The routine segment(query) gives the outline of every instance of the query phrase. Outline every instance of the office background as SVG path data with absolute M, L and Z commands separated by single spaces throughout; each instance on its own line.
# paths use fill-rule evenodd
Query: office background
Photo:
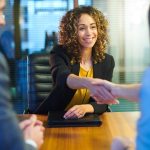
M 11 84 L 12 102 L 15 109 L 18 113 L 22 113 L 27 106 L 27 100 L 28 96 L 27 87 L 27 55 L 34 53 L 46 53 L 50 51 L 53 45 L 57 44 L 57 39 L 59 22 L 64 13 L 68 10 L 74 7 L 74 0 L 7 0 L 7 6 L 5 10 L 6 20 L 7 23 L 5 27 L 1 29 L 0 36 L 0 46 L 4 53 L 7 58 L 10 68 Z M 113 76 L 113 82 L 120 83 L 133 83 L 140 82 L 144 71 L 150 64 L 150 60 L 149 35 L 147 17 L 148 8 L 150 3 L 150 0 L 78 0 L 78 5 L 91 5 L 102 11 L 109 20 L 109 24 L 110 45 L 108 48 L 107 52 L 113 55 L 115 59 L 116 64 Z M 126 101 L 121 99 L 120 105 L 115 106 L 111 106 L 112 111 L 133 111 L 138 110 L 138 104 L 136 103 Z

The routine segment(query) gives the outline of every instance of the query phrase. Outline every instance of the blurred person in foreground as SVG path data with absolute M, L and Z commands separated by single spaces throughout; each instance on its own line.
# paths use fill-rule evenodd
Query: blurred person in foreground
M 12 107 L 9 102 L 11 95 L 10 97 L 9 88 L 9 72 L 7 64 L 5 59 L 1 52 L 0 53 L 0 150 L 36 150 L 40 147 L 43 142 L 43 136 L 44 128 L 41 121 L 37 120 L 37 117 L 33 114 L 30 118 L 19 123 L 16 117 L 16 115 L 12 109 Z M 4 7 L 5 9 L 6 1 L 4 0 L 0 0 L 0 26 L 6 25 L 5 24 L 5 17 L 3 13 Z

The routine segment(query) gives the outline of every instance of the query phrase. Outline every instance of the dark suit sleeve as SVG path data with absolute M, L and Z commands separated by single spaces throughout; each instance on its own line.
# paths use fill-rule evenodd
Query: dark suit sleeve
M 114 66 L 115 68 L 115 62 L 113 56 L 109 55 L 106 55 L 106 59 L 104 63 L 104 68 L 103 66 L 104 72 L 103 79 L 110 81 L 112 81 Z
M 103 74 L 102 79 L 104 79 L 110 81 L 112 80 L 113 72 L 115 64 L 114 58 L 110 55 L 106 54 L 105 60 L 102 65 L 102 70 Z M 94 109 L 94 113 L 101 114 L 107 111 L 109 111 L 108 105 L 106 104 L 97 104 L 93 98 L 90 98 L 90 103 L 93 107 Z
M 51 51 L 50 56 L 50 66 L 51 72 L 53 79 L 55 85 L 61 89 L 68 88 L 66 82 L 68 76 L 71 72 L 71 70 L 69 68 L 69 64 L 70 60 L 69 59 L 65 53 L 65 49 L 61 46 L 57 46 Z
M 10 98 L 9 87 L 9 72 L 6 61 L 5 60 L 2 54 L 0 52 L 0 150 L 34 150 L 33 146 L 32 148 L 31 146 L 30 149 L 26 149 L 26 144 L 25 144 L 21 130 L 20 130 L 18 121 L 16 117 L 16 115 L 12 109 L 12 108 L 9 102 Z
M 90 103 L 93 107 L 94 109 L 94 113 L 99 114 L 103 114 L 105 112 L 109 111 L 108 106 L 107 104 L 97 104 L 94 99 L 90 98 Z

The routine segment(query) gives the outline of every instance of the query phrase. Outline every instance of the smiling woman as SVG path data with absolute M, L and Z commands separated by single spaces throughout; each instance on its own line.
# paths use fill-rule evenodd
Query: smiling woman
M 54 83 L 54 87 L 52 91 L 47 98 L 39 107 L 35 113 L 46 113 L 49 111 L 67 111 L 63 118 L 79 118 L 83 117 L 87 113 L 96 113 L 101 114 L 108 111 L 108 105 L 104 104 L 97 104 L 93 98 L 100 97 L 100 93 L 103 89 L 98 86 L 99 79 L 111 80 L 113 72 L 114 66 L 114 60 L 112 56 L 105 53 L 108 44 L 108 40 L 107 27 L 108 23 L 104 15 L 98 10 L 93 7 L 89 6 L 81 6 L 83 7 L 78 7 L 67 12 L 62 18 L 60 23 L 59 40 L 59 45 L 53 48 L 50 54 L 50 63 L 51 71 Z M 103 91 L 104 96 L 106 91 Z

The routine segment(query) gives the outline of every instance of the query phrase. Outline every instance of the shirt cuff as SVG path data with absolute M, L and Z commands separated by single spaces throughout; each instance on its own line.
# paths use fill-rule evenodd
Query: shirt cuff
M 36 148 L 37 148 L 37 144 L 35 143 L 36 142 L 30 139 L 26 139 L 25 142 L 27 144 L 31 145 Z

